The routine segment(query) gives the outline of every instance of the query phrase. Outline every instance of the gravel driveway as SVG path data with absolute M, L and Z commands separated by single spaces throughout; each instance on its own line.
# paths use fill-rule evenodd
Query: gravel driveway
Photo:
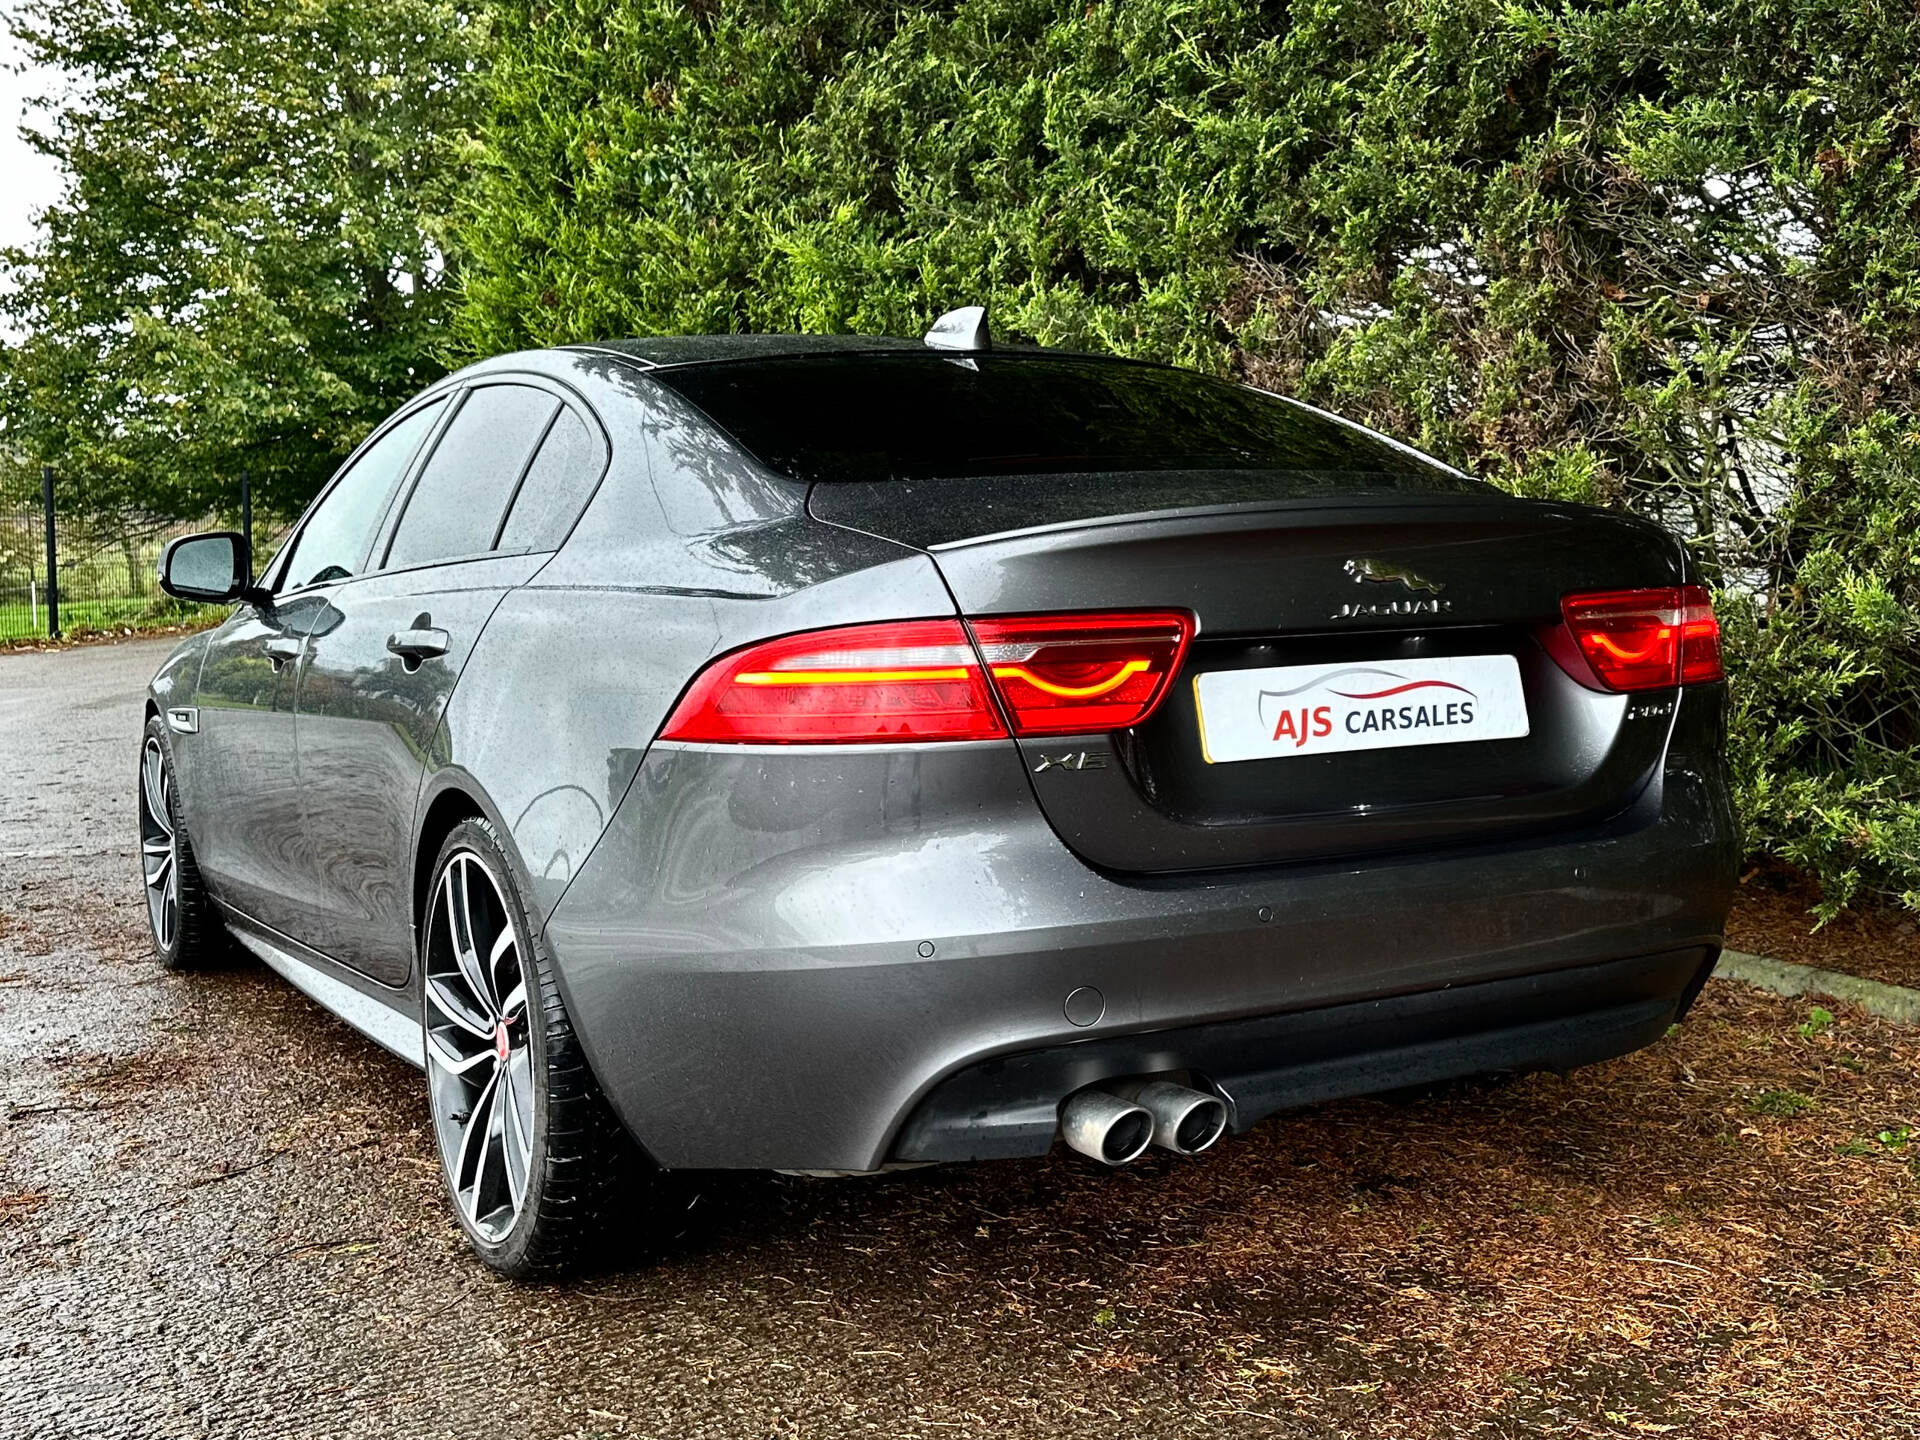
M 713 1182 L 664 1261 L 622 1264 L 565 1288 L 514 1288 L 472 1263 L 442 1202 L 419 1079 L 258 967 L 175 979 L 148 960 L 132 842 L 131 790 L 141 687 L 171 641 L 0 657 L 0 1436 L 9 1436 L 902 1436 L 1508 1436 L 1672 1433 L 1737 1437 L 1920 1434 L 1920 1133 L 1920 1037 L 1843 1011 L 1835 1020 L 1716 981 L 1685 1028 L 1644 1054 L 1578 1073 L 1285 1116 L 1195 1162 L 1151 1159 L 1108 1175 L 1071 1156 L 840 1182 L 738 1176 Z

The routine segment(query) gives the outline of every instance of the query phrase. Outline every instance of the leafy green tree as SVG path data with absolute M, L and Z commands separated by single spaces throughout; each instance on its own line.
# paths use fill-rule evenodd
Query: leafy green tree
M 1836 904 L 1864 889 L 1920 893 L 1920 67 L 1920 12 L 1856 0 L 1292 0 L 778 0 L 672 5 L 653 0 L 501 0 L 483 135 L 456 231 L 467 257 L 456 343 L 468 353 L 626 332 L 760 328 L 916 332 L 947 305 L 989 299 L 1002 333 L 1232 370 L 1361 416 L 1523 492 L 1635 507 L 1685 534 L 1721 591 L 1732 651 L 1739 792 L 1752 843 L 1819 869 Z
M 443 221 L 462 170 L 455 155 L 474 101 L 470 79 L 485 33 L 474 4 L 445 0 L 27 0 L 15 28 L 30 57 L 64 74 L 68 89 L 30 138 L 65 167 L 69 189 L 44 215 L 37 243 L 2 256 L 8 280 L 0 312 L 23 339 L 0 357 L 7 457 L 16 468 L 55 463 L 67 502 L 136 526 L 142 517 L 195 515 L 234 505 L 239 472 L 248 471 L 265 514 L 297 512 L 342 456 L 395 402 L 442 372 L 435 350 L 452 291 Z

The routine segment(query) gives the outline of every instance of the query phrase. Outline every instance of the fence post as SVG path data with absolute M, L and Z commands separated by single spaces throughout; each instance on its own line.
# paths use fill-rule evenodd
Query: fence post
M 46 571 L 46 592 L 49 638 L 58 639 L 61 633 L 59 620 L 58 601 L 57 548 L 54 497 L 54 471 L 52 465 L 42 465 L 42 493 L 45 527 Z
M 252 560 L 253 532 L 251 510 L 250 480 L 247 471 L 242 471 L 240 479 L 241 525 L 247 548 L 248 582 L 252 580 Z

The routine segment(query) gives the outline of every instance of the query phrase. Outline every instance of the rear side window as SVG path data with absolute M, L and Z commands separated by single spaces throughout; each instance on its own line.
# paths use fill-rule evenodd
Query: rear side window
M 1188 471 L 1320 472 L 1386 488 L 1482 488 L 1437 464 L 1303 406 L 1190 371 L 1092 358 L 1001 352 L 964 356 L 896 354 L 795 357 L 664 369 L 653 378 L 681 393 L 768 467 L 802 481 L 921 480 L 966 476 Z
M 430 456 L 408 500 L 386 558 L 387 568 L 402 568 L 479 554 L 491 550 L 503 515 L 535 447 L 559 404 L 550 394 L 529 386 L 495 383 L 470 390 Z
M 553 421 L 515 495 L 498 548 L 515 553 L 556 549 L 565 537 L 603 469 L 606 458 L 602 444 L 583 419 L 570 408 L 563 407 Z
M 323 498 L 297 536 L 279 588 L 284 591 L 345 578 L 358 572 L 369 550 L 394 488 L 441 410 L 443 402 L 434 401 L 402 419 L 359 455 Z

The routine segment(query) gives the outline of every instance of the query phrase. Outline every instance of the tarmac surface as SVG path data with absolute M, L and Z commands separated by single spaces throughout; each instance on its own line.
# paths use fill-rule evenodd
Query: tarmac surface
M 0 1437 L 511 1436 L 1172 1436 L 1886 1435 L 1920 1433 L 1920 1182 L 1901 1125 L 1920 1132 L 1917 1032 L 1836 1007 L 1838 1017 L 1715 981 L 1689 1025 L 1643 1054 L 1575 1074 L 1321 1108 L 1278 1119 L 1194 1162 L 1152 1159 L 1110 1174 L 1072 1156 L 837 1181 L 745 1176 L 715 1178 L 661 1259 L 612 1258 L 600 1274 L 560 1287 L 500 1282 L 473 1261 L 443 1202 L 420 1079 L 258 966 L 176 978 L 151 961 L 137 874 L 132 797 L 143 684 L 173 641 L 0 656 Z

